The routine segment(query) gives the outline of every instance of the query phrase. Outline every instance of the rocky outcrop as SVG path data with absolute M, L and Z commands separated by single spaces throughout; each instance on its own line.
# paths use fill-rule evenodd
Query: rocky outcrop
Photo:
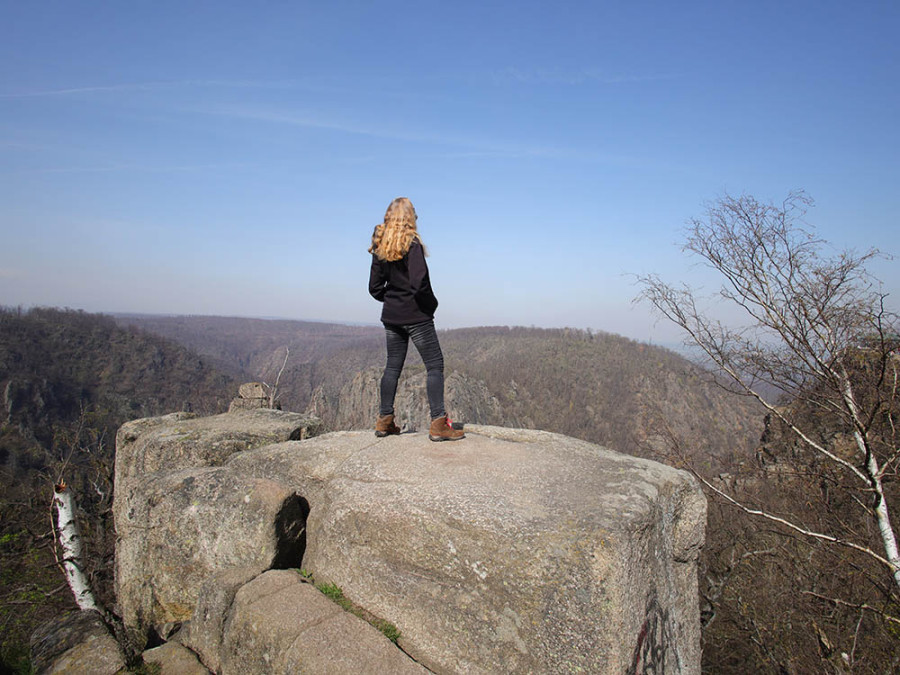
M 322 656 L 297 650 L 316 641 L 297 626 L 250 629 L 274 602 L 285 616 L 312 601 L 295 573 L 259 573 L 271 567 L 304 567 L 319 580 L 334 582 L 357 605 L 398 627 L 403 650 L 434 672 L 624 672 L 697 673 L 700 661 L 696 560 L 704 538 L 705 498 L 688 474 L 653 462 L 624 456 L 585 442 L 546 432 L 467 426 L 468 439 L 455 443 L 430 443 L 425 432 L 377 439 L 370 431 L 333 433 L 301 441 L 281 442 L 224 456 L 229 446 L 221 427 L 236 427 L 229 415 L 195 421 L 188 433 L 183 419 L 172 416 L 123 426 L 122 466 L 157 466 L 145 476 L 127 472 L 127 494 L 117 493 L 117 582 L 126 623 L 137 633 L 192 617 L 183 640 L 216 672 L 289 672 Z M 164 438 L 183 447 L 185 433 L 217 440 L 219 450 L 166 450 Z M 213 457 L 218 466 L 184 468 L 187 454 L 201 462 Z M 173 457 L 172 468 L 152 457 L 134 458 L 136 452 Z M 252 659 L 267 655 L 266 668 Z
M 257 573 L 295 561 L 302 549 L 307 505 L 301 495 L 285 483 L 239 474 L 221 466 L 229 457 L 272 442 L 304 438 L 317 432 L 319 421 L 302 415 L 270 410 L 250 410 L 203 418 L 181 413 L 126 423 L 117 434 L 115 518 L 116 528 L 116 593 L 122 616 L 138 647 L 144 643 L 148 630 L 187 620 L 193 611 L 200 582 L 210 574 L 232 567 L 249 566 Z
M 232 459 L 233 469 L 305 483 L 311 506 L 304 567 L 339 584 L 349 598 L 400 627 L 404 648 L 427 666 L 442 672 L 622 672 L 651 660 L 660 672 L 691 672 L 690 664 L 699 664 L 699 626 L 696 589 L 696 559 L 703 537 L 706 503 L 694 483 L 682 473 L 665 466 L 620 455 L 578 440 L 541 432 L 469 426 L 467 442 L 430 445 L 422 435 L 403 435 L 376 442 L 369 433 L 329 435 L 307 442 L 301 452 L 284 444 Z
M 113 675 L 123 669 L 126 664 L 124 653 L 95 610 L 83 610 L 56 618 L 44 624 L 36 630 L 31 639 L 32 667 L 35 673 L 50 675 L 80 675 L 87 672 L 96 675 Z
M 251 382 L 240 385 L 238 395 L 231 402 L 229 406 L 229 413 L 238 410 L 259 409 L 272 407 L 270 398 L 267 391 L 265 384 L 260 382 Z M 274 407 L 280 409 L 280 404 Z
M 142 655 L 143 663 L 158 666 L 160 675 L 210 675 L 210 671 L 201 664 L 196 654 L 176 642 L 169 642 L 160 646 L 144 651 Z
M 219 613 L 208 611 L 217 604 L 201 596 L 205 610 L 196 614 L 183 641 L 195 649 L 210 666 L 223 673 L 390 673 L 394 675 L 423 675 L 429 671 L 410 659 L 384 636 L 363 620 L 345 611 L 303 580 L 297 572 L 271 570 L 241 586 L 227 606 L 227 621 L 221 624 L 220 640 L 217 646 L 211 641 L 200 644 L 196 638 L 210 628 L 205 623 Z M 216 595 L 213 585 L 207 585 L 206 590 Z

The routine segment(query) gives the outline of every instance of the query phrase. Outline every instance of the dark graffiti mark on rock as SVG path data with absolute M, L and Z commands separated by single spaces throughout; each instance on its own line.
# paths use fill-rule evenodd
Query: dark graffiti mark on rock
M 628 675 L 656 675 L 667 672 L 667 658 L 669 670 L 677 670 L 677 656 L 673 651 L 674 647 L 673 634 L 669 612 L 659 606 L 656 596 L 652 595 L 648 600 L 645 620 L 637 637 L 631 665 L 627 671 Z

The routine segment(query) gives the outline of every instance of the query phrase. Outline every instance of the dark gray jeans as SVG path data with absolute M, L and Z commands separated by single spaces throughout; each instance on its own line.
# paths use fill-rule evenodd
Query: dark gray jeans
M 387 362 L 380 386 L 381 400 L 379 414 L 383 416 L 394 413 L 394 403 L 398 382 L 406 357 L 410 338 L 411 338 L 426 367 L 426 389 L 432 419 L 444 416 L 446 412 L 444 406 L 444 368 L 443 357 L 433 320 L 416 324 L 403 326 L 384 323 L 386 334 Z

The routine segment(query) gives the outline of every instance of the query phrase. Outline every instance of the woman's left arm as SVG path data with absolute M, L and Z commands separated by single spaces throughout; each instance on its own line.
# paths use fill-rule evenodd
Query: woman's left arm
M 373 253 L 370 272 L 369 287 L 369 292 L 372 297 L 378 301 L 383 302 L 386 289 L 386 281 L 381 262 Z
M 417 303 L 425 312 L 432 315 L 438 306 L 438 302 L 431 287 L 430 278 L 422 246 L 418 242 L 414 242 L 409 252 L 408 264 L 410 284 Z

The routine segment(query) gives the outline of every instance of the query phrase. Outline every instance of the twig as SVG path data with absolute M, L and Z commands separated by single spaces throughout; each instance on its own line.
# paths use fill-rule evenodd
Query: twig
M 838 605 L 854 609 L 865 610 L 870 611 L 880 616 L 884 619 L 893 623 L 900 625 L 900 619 L 885 613 L 884 611 L 867 604 L 860 604 L 852 603 L 839 599 L 826 596 L 810 591 L 803 591 L 801 593 Z

